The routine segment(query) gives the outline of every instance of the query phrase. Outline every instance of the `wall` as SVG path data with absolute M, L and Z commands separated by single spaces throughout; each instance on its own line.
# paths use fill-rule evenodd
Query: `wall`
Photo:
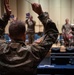
M 72 0 L 71 3 L 71 21 L 74 25 L 74 0 Z
M 50 18 L 56 23 L 57 27 L 59 30 L 59 32 L 61 32 L 61 28 L 64 23 L 65 23 L 65 19 L 68 18 L 70 19 L 70 23 L 74 23 L 74 13 L 73 15 L 74 11 L 74 0 L 27 0 L 29 1 L 33 3 L 34 2 L 40 3 L 42 6 L 43 10 L 49 12 Z M 25 20 L 25 14 L 28 12 L 30 12 L 33 16 L 36 21 L 36 32 L 39 31 L 43 31 L 43 27 L 41 23 L 38 19 L 37 17 L 38 15 L 33 12 L 31 6 L 32 5 L 27 2 L 26 1 L 26 0 L 24 0 L 20 1 L 22 0 L 17 0 L 18 2 L 18 15 L 19 19 Z
M 64 23 L 65 23 L 65 19 L 68 18 L 70 19 L 70 23 L 74 23 L 74 0 L 27 0 L 30 1 L 32 3 L 37 2 L 35 3 L 40 3 L 43 9 L 43 11 L 47 11 L 49 14 L 51 19 L 56 23 L 57 27 L 59 30 L 59 32 L 61 32 L 61 28 Z M 28 12 L 30 12 L 31 16 L 32 14 L 35 21 L 36 21 L 36 25 L 35 30 L 36 32 L 43 31 L 43 27 L 42 24 L 37 17 L 38 17 L 38 15 L 32 11 L 32 9 L 31 4 L 30 4 L 25 0 L 9 0 L 10 2 L 10 6 L 12 10 L 12 13 L 16 16 L 17 16 L 19 20 L 21 20 L 25 21 L 26 19 L 26 15 L 24 15 Z M 1 17 L 1 13 L 3 10 L 1 8 L 3 7 L 0 7 L 1 12 L 0 11 L 0 15 Z M 0 6 L 2 6 L 1 1 L 2 1 L 4 0 L 0 0 Z M 8 31 L 7 32 L 8 27 L 7 26 L 6 31 L 7 33 Z
M 0 14 L 0 18 L 4 12 L 4 8 L 3 10 L 4 7 L 3 4 L 3 0 L 0 0 L 0 12 L 1 10 Z
M 26 20 L 26 13 L 30 12 L 29 13 L 34 16 L 33 17 L 33 18 L 36 22 L 35 31 L 38 32 L 39 30 L 39 22 L 40 22 L 37 17 L 38 17 L 38 15 L 32 11 L 31 4 L 30 5 L 27 1 L 26 3 L 26 0 L 22 0 L 21 2 L 21 0 L 17 0 L 18 7 L 17 5 L 18 9 L 17 7 L 18 11 L 18 17 L 19 21 L 20 19 L 24 21 Z M 38 0 L 30 0 L 30 2 L 38 2 Z
M 1 0 L 0 1 L 0 12 L 1 10 Z M 0 18 L 1 16 L 1 11 L 0 13 Z

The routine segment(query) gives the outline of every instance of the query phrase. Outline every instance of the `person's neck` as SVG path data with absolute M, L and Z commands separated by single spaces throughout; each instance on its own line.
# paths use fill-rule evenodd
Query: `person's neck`
M 17 40 L 13 39 L 15 40 L 11 40 L 12 42 L 21 43 L 23 47 L 23 45 L 27 45 L 24 43 L 26 42 L 20 39 L 15 39 Z

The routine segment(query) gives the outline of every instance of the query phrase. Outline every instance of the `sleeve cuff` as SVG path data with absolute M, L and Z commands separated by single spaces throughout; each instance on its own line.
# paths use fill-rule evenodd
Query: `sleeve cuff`
M 41 20 L 43 20 L 45 18 L 49 17 L 49 16 L 48 12 L 44 12 L 37 17 Z

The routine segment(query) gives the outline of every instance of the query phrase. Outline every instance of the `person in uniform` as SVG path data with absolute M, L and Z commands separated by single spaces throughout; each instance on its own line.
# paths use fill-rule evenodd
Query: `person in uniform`
M 34 40 L 35 29 L 36 21 L 33 20 L 33 16 L 29 16 L 27 20 L 25 22 L 27 25 L 27 32 L 29 43 L 30 44 L 32 44 Z
M 9 30 L 9 35 L 11 39 L 11 42 L 7 43 L 3 42 L 0 42 L 0 75 L 36 75 L 37 73 L 37 67 L 40 63 L 45 57 L 49 51 L 51 47 L 55 42 L 57 40 L 58 34 L 58 29 L 56 27 L 55 23 L 51 21 L 49 17 L 47 16 L 45 12 L 43 12 L 41 5 L 36 3 L 32 3 L 31 6 L 32 4 L 32 8 L 34 12 L 38 14 L 38 17 L 41 22 L 42 22 L 44 29 L 44 36 L 39 39 L 31 44 L 32 45 L 26 46 L 25 43 L 25 38 L 26 34 L 25 33 L 26 31 L 24 22 L 20 21 L 16 20 L 18 21 L 13 21 L 10 23 Z M 4 32 L 1 32 L 2 29 L 4 29 L 7 24 L 9 18 L 4 17 L 4 19 L 1 19 L 0 23 L 0 27 L 1 29 L 0 29 L 1 34 Z M 10 11 L 7 6 L 6 7 L 8 16 L 10 15 Z M 4 0 L 5 2 L 8 0 Z M 4 24 L 1 23 L 2 21 Z M 7 4 L 6 2 L 5 6 L 6 4 Z
M 72 31 L 73 33 L 72 28 L 70 23 L 69 25 L 69 19 L 67 19 L 69 18 L 65 19 L 65 23 L 62 27 L 62 33 L 65 44 L 65 46 L 70 46 L 70 45 L 72 42 L 73 36 Z

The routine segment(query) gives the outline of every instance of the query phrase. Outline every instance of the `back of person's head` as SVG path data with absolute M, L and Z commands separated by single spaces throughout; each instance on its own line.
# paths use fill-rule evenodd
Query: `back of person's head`
M 21 36 L 25 34 L 25 30 L 26 31 L 24 22 L 17 20 L 18 21 L 13 21 L 10 23 L 9 30 L 9 34 L 12 39 L 21 39 Z

